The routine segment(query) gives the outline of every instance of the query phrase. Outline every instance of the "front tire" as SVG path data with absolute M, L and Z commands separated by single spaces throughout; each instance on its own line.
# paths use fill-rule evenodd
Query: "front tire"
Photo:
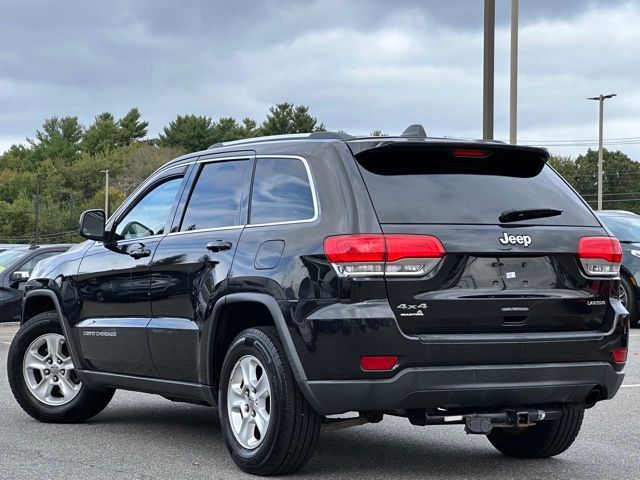
M 15 398 L 24 411 L 40 422 L 70 423 L 81 422 L 96 415 L 106 407 L 114 394 L 114 390 L 95 391 L 82 384 L 77 374 L 56 311 L 48 311 L 37 315 L 25 323 L 16 334 L 10 346 L 7 362 L 7 370 L 9 383 Z
M 565 407 L 563 416 L 556 420 L 543 421 L 531 427 L 521 428 L 516 427 L 504 428 L 495 428 L 487 436 L 489 440 L 496 449 L 508 456 L 520 458 L 548 458 L 562 453 L 570 447 L 576 438 L 580 430 L 584 415 L 584 410 L 577 407 Z
M 221 427 L 226 444 L 235 463 L 245 472 L 256 475 L 283 475 L 294 472 L 307 463 L 315 448 L 319 437 L 321 417 L 310 406 L 296 384 L 282 345 L 274 329 L 267 327 L 247 329 L 239 334 L 228 349 L 222 368 L 218 402 Z

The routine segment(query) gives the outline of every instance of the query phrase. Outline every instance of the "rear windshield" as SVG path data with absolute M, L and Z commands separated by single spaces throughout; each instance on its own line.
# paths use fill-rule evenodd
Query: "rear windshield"
M 379 148 L 360 153 L 356 158 L 381 223 L 468 224 L 499 224 L 498 218 L 503 211 L 515 209 L 557 209 L 563 212 L 557 216 L 519 221 L 518 224 L 540 225 L 595 226 L 599 225 L 593 213 L 540 156 L 524 151 L 495 152 L 485 158 L 457 158 L 452 156 L 449 149 L 439 150 L 401 146 L 396 148 Z

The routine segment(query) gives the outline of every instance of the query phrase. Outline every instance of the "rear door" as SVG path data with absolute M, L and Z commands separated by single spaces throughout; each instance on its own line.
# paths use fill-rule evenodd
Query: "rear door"
M 546 163 L 546 154 L 540 150 L 497 146 L 479 147 L 404 143 L 362 152 L 356 158 L 385 234 L 413 234 L 436 236 L 446 252 L 433 269 L 413 275 L 386 275 L 388 297 L 400 327 L 407 334 L 444 334 L 583 331 L 607 328 L 614 315 L 608 301 L 618 286 L 612 278 L 586 277 L 577 255 L 580 238 L 608 235 L 582 200 Z M 554 209 L 561 212 L 553 216 L 515 221 L 498 220 L 507 210 Z
M 208 338 L 208 332 L 211 327 L 211 315 L 213 304 L 226 293 L 227 278 L 241 233 L 246 223 L 250 181 L 253 168 L 253 151 L 224 157 L 218 156 L 200 158 L 189 177 L 194 178 L 191 188 L 185 191 L 171 232 L 160 242 L 151 265 L 151 295 L 152 319 L 148 326 L 148 336 L 152 357 L 160 378 L 197 382 L 206 365 L 199 365 L 201 338 Z

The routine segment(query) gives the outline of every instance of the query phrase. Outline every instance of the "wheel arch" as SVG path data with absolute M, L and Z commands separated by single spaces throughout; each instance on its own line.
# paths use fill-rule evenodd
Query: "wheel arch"
M 56 311 L 60 317 L 61 313 L 59 306 L 59 303 L 53 292 L 45 292 L 31 291 L 33 292 L 28 292 L 24 299 L 22 307 L 21 324 L 23 324 L 34 316 L 47 311 Z
M 205 358 L 201 358 L 201 365 L 208 365 L 206 376 L 208 383 L 217 391 L 222 363 L 228 347 L 232 340 L 244 329 L 259 326 L 274 326 L 286 352 L 287 359 L 297 382 L 306 381 L 306 376 L 281 309 L 276 300 L 271 295 L 256 293 L 236 293 L 227 295 L 216 302 L 212 315 L 214 319 L 212 330 L 209 335 L 207 348 L 203 349 Z M 240 313 L 255 315 L 248 319 L 238 319 L 236 315 Z
M 53 310 L 57 312 L 58 318 L 64 335 L 67 341 L 71 356 L 75 364 L 81 369 L 84 364 L 83 359 L 79 353 L 79 349 L 76 343 L 76 339 L 72 334 L 68 321 L 63 311 L 58 297 L 54 291 L 47 289 L 37 289 L 28 291 L 25 295 L 22 305 L 21 325 L 36 315 L 43 312 Z

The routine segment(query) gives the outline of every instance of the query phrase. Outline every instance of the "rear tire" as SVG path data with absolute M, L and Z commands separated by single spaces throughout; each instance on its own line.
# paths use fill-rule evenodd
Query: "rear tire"
M 229 347 L 222 367 L 218 406 L 221 426 L 226 445 L 235 463 L 245 472 L 256 475 L 285 475 L 296 471 L 306 464 L 315 449 L 319 437 L 321 418 L 307 402 L 295 381 L 283 347 L 274 328 L 266 327 L 246 329 L 239 334 Z M 245 422 L 248 426 L 242 429 Z
M 520 458 L 548 458 L 562 453 L 570 447 L 579 433 L 583 420 L 584 410 L 577 407 L 565 407 L 563 417 L 557 420 L 543 421 L 531 427 L 521 428 L 514 427 L 506 428 L 495 428 L 487 436 L 489 440 L 496 449 L 508 456 Z
M 82 384 L 76 374 L 56 311 L 47 311 L 32 317 L 19 329 L 10 346 L 7 362 L 8 379 L 13 395 L 23 410 L 35 419 L 42 422 L 61 423 L 74 423 L 81 422 L 98 414 L 107 406 L 114 394 L 114 390 L 95 391 Z
M 636 290 L 628 277 L 624 275 L 620 275 L 621 282 L 620 286 L 621 292 L 621 299 L 624 298 L 625 307 L 629 313 L 629 322 L 631 327 L 638 327 L 639 325 L 640 319 L 637 302 L 636 293 L 635 295 Z

